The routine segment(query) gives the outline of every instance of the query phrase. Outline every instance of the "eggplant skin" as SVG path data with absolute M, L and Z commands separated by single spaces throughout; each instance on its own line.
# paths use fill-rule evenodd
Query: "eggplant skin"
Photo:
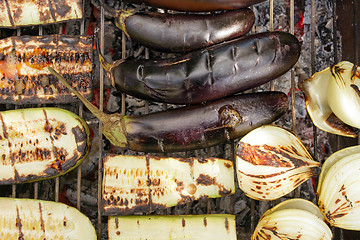
M 266 0 L 126 0 L 126 2 L 133 3 L 141 4 L 143 3 L 149 6 L 163 8 L 173 10 L 189 12 L 203 12 L 225 10 L 230 10 L 242 8 L 247 7 L 264 1 Z
M 77 102 L 76 98 L 53 76 L 43 68 L 50 66 L 56 69 L 79 91 L 88 99 L 92 98 L 93 60 L 93 36 L 87 36 L 57 35 L 35 36 L 30 36 L 24 35 L 22 36 L 9 37 L 0 40 L 0 103 L 23 104 L 64 103 Z
M 152 60 L 143 59 L 137 60 L 127 60 L 116 62 L 109 68 L 104 65 L 111 82 L 115 83 L 117 90 L 141 99 L 174 104 L 193 104 L 220 99 L 263 84 L 284 74 L 296 63 L 300 55 L 300 45 L 298 39 L 291 34 L 284 32 L 267 32 L 247 36 L 211 46 L 202 50 L 191 52 L 179 58 Z
M 195 105 L 178 108 L 162 112 L 153 113 L 140 116 L 125 116 L 123 120 L 124 131 L 128 148 L 135 151 L 144 152 L 174 152 L 185 151 L 210 147 L 219 144 L 225 143 L 243 136 L 252 130 L 263 125 L 271 123 L 281 117 L 288 110 L 288 100 L 286 94 L 275 91 L 270 92 L 262 92 L 233 96 L 220 100 L 201 105 Z
M 7 0 L 3 1 L 0 1 L 0 12 L 2 13 L 0 16 L 0 28 L 16 28 L 22 26 L 40 25 L 57 23 L 64 22 L 70 20 L 76 19 L 80 19 L 83 17 L 83 13 L 82 0 L 54 0 L 50 1 L 38 0 Z
M 54 177 L 65 174 L 79 165 L 86 156 L 90 148 L 90 131 L 85 121 L 75 114 L 64 109 L 47 107 L 48 108 L 32 108 L 11 110 L 0 112 L 0 153 L 0 185 L 19 183 L 31 182 Z
M 254 23 L 255 19 L 253 11 L 248 8 L 244 8 L 236 10 L 223 12 L 216 14 L 171 14 L 155 12 L 150 12 L 142 13 L 132 10 L 121 12 L 115 18 L 116 25 L 125 32 L 130 39 L 140 44 L 153 49 L 164 52 L 189 52 L 244 35 L 249 31 Z M 126 17 L 121 17 L 124 15 L 129 15 Z

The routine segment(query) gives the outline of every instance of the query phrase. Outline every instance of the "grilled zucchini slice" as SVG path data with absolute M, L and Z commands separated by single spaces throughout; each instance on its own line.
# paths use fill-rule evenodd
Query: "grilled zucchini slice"
M 103 198 L 104 215 L 120 215 L 154 211 L 189 202 L 203 198 L 213 198 L 233 194 L 235 190 L 233 162 L 228 160 L 213 158 L 199 159 L 201 158 L 165 158 L 146 156 L 114 155 L 108 156 L 104 159 Z
M 138 239 L 157 240 L 180 239 L 184 239 L 231 240 L 236 240 L 235 216 L 226 214 L 209 214 L 207 215 L 171 215 L 165 216 L 155 215 L 151 216 L 147 215 L 139 216 L 115 216 L 109 217 L 108 226 L 109 240 L 129 239 L 133 240 Z
M 0 184 L 8 184 L 34 181 L 57 176 L 64 174 L 79 165 L 88 152 L 90 143 L 88 126 L 79 116 L 69 111 L 58 108 L 27 108 L 0 112 Z
M 74 19 L 80 19 L 83 17 L 83 13 L 82 0 L 54 0 L 50 1 L 38 0 L 7 0 L 3 1 L 0 1 L 0 10 L 2 14 L 0 16 L 0 27 L 5 28 L 16 28 L 21 26 L 38 25 L 57 23 L 66 21 Z
M 1 228 L 0 235 L 0 239 L 8 240 L 23 239 L 29 240 L 36 239 L 55 239 L 78 240 L 96 240 L 96 233 L 94 228 L 89 219 L 76 209 L 61 203 L 40 200 L 5 198 L 0 198 L 0 224 Z
M 48 35 L 46 36 L 16 36 L 3 39 L 0 40 L 0 103 L 23 104 L 60 103 L 69 103 L 78 101 L 68 89 L 58 82 L 57 78 L 44 68 L 49 66 L 54 68 L 63 76 L 67 79 L 72 86 L 83 94 L 87 99 L 91 98 L 92 91 L 93 65 L 93 36 Z

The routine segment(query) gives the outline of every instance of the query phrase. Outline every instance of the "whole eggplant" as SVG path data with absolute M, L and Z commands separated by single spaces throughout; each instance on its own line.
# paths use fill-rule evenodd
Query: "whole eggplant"
M 115 25 L 119 28 L 132 40 L 147 47 L 164 52 L 188 52 L 205 47 L 241 36 L 247 33 L 251 28 L 254 22 L 255 18 L 253 11 L 247 8 L 213 14 L 188 14 L 182 13 L 174 14 L 155 12 L 140 12 L 134 9 L 126 10 L 116 10 L 101 2 L 107 12 L 115 18 Z
M 126 2 L 140 4 L 145 4 L 149 6 L 163 8 L 173 10 L 189 12 L 203 12 L 225 10 L 230 10 L 242 8 L 247 7 L 264 1 L 266 0 L 126 0 Z
M 262 92 L 233 96 L 223 99 L 205 104 L 182 107 L 166 111 L 147 114 L 139 116 L 125 116 L 117 113 L 109 115 L 102 112 L 93 105 L 69 85 L 63 77 L 49 67 L 48 69 L 85 104 L 88 109 L 103 123 L 103 135 L 113 144 L 120 147 L 126 147 L 134 151 L 149 152 L 172 152 L 185 151 L 209 147 L 236 139 L 246 134 L 250 131 L 265 124 L 269 124 L 282 116 L 288 108 L 288 102 L 286 94 L 279 92 Z
M 297 61 L 300 55 L 300 45 L 298 39 L 291 34 L 284 32 L 266 32 L 251 35 L 211 46 L 207 48 L 189 53 L 181 57 L 168 59 L 149 60 L 145 59 L 133 60 L 123 59 L 110 63 L 106 62 L 105 58 L 100 54 L 100 60 L 112 84 L 117 90 L 142 99 L 175 104 L 194 104 L 222 98 L 261 85 L 286 73 Z

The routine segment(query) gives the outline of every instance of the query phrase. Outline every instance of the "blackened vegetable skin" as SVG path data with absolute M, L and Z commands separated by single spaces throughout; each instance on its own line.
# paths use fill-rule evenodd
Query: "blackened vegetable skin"
M 143 3 L 150 6 L 180 11 L 193 12 L 204 12 L 211 11 L 226 10 L 230 10 L 242 8 L 250 6 L 265 1 L 263 0 L 126 0 L 126 2 L 133 3 L 141 4 Z
M 173 59 L 147 60 L 127 60 L 113 64 L 111 68 L 104 65 L 109 77 L 118 90 L 138 98 L 175 104 L 194 104 L 222 98 L 261 85 L 286 73 L 298 60 L 300 53 L 300 45 L 296 37 L 288 33 L 282 32 L 266 32 L 252 35 L 212 46 L 198 51 L 192 52 L 182 57 Z
M 247 33 L 253 25 L 255 18 L 254 13 L 248 8 L 244 8 L 237 10 L 224 12 L 217 14 L 171 14 L 155 12 L 140 13 L 133 10 L 123 11 L 119 11 L 115 17 L 115 22 L 118 27 L 125 32 L 130 39 L 143 45 L 163 52 L 189 52 L 241 36 Z
M 250 131 L 265 124 L 269 124 L 281 117 L 288 108 L 288 102 L 287 97 L 283 92 L 260 92 L 235 96 L 202 105 L 197 105 L 184 107 L 162 112 L 139 116 L 125 116 L 123 125 L 126 138 L 129 149 L 136 151 L 147 152 L 171 152 L 184 151 L 204 148 L 227 142 L 240 137 L 246 134 Z

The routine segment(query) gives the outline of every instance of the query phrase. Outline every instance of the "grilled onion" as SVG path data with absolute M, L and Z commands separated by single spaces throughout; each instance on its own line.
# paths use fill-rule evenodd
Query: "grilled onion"
M 265 212 L 258 224 L 252 236 L 251 240 L 272 239 L 280 239 L 321 240 L 328 240 L 332 239 L 332 233 L 330 229 L 326 224 L 322 215 L 318 207 L 311 202 L 303 199 L 292 199 L 283 202 Z
M 313 169 L 319 166 L 318 162 L 314 161 L 300 140 L 291 132 L 279 127 L 268 125 L 253 130 L 241 139 L 238 145 L 236 154 L 237 174 L 240 188 L 244 191 L 246 195 L 254 199 L 261 200 L 272 200 L 280 198 L 293 190 L 302 183 L 314 175 Z
M 359 166 L 360 162 L 360 146 L 356 146 L 352 147 L 349 147 L 334 153 L 326 160 L 321 171 L 317 192 L 318 196 L 318 205 L 329 223 L 333 226 L 350 230 L 360 230 L 360 170 Z
M 358 87 L 360 81 L 358 77 L 360 75 L 359 71 L 355 65 L 349 62 L 341 62 L 320 72 L 316 73 L 310 78 L 304 81 L 300 84 L 300 88 L 304 92 L 306 99 L 306 104 L 307 110 L 315 126 L 324 131 L 343 136 L 356 137 L 356 134 L 350 126 L 360 128 L 360 123 L 358 120 L 360 116 L 360 93 Z

